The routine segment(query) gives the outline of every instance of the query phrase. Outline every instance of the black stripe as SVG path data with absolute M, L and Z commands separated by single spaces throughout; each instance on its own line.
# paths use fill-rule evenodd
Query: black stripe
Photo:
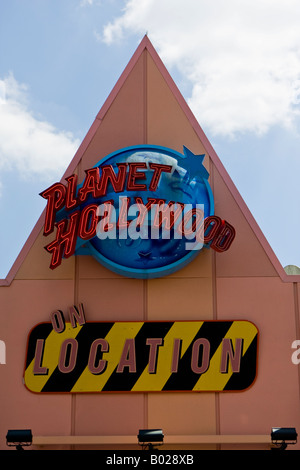
M 184 391 L 188 391 L 192 390 L 202 374 L 194 373 L 191 368 L 192 350 L 194 341 L 199 338 L 206 338 L 210 344 L 210 360 L 216 351 L 232 324 L 232 322 L 207 322 L 204 322 L 197 332 L 193 340 L 180 360 L 178 366 L 178 370 L 176 373 L 172 373 L 162 389 L 165 391 L 171 390 Z
M 146 343 L 146 338 L 164 338 L 173 325 L 173 322 L 158 322 L 156 323 L 144 323 L 135 338 L 136 362 L 136 373 L 130 372 L 129 373 L 128 368 L 124 368 L 124 371 L 120 373 L 116 372 L 117 366 L 106 383 L 102 390 L 105 391 L 130 391 L 143 372 L 149 361 L 149 353 L 150 347 Z
M 41 391 L 44 392 L 70 392 L 84 370 L 88 363 L 90 348 L 94 340 L 100 338 L 105 338 L 114 323 L 113 322 L 103 323 L 96 323 L 85 323 L 76 337 L 78 344 L 78 351 L 76 364 L 72 372 L 66 373 L 62 373 L 57 366 L 51 375 Z

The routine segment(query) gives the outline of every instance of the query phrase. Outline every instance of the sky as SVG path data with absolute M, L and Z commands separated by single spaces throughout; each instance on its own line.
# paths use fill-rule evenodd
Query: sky
M 0 267 L 0 278 L 5 278 L 47 203 L 39 193 L 61 178 L 105 101 L 145 34 L 147 34 L 257 222 L 282 266 L 293 265 L 300 267 L 300 209 L 300 4 L 298 0 L 95 0 L 0 0 Z

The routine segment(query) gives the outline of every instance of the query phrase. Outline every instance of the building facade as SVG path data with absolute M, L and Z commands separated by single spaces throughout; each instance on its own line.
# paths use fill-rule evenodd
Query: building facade
M 299 367 L 295 358 L 299 336 L 299 317 L 300 275 L 288 275 L 281 266 L 212 147 L 147 37 L 142 41 L 93 123 L 61 181 L 44 190 L 45 208 L 7 277 L 0 281 L 0 338 L 6 346 L 6 364 L 1 365 L 0 408 L 0 448 L 5 450 L 7 429 L 32 429 L 33 448 L 58 449 L 88 448 L 111 449 L 138 449 L 137 434 L 140 429 L 163 429 L 165 449 L 269 449 L 271 427 L 294 427 L 300 430 Z M 142 204 L 147 212 L 151 206 L 151 192 L 155 205 L 160 201 L 193 204 L 200 193 L 199 204 L 203 205 L 204 246 L 190 251 L 187 257 L 177 253 L 177 243 L 158 247 L 157 263 L 151 264 L 154 257 L 154 244 L 139 246 L 139 236 L 105 245 L 107 240 L 95 237 L 96 224 L 99 220 L 97 197 L 103 197 L 101 206 L 109 212 L 112 198 L 118 200 L 120 212 L 124 200 Z M 118 212 L 118 229 L 123 220 Z M 147 158 L 147 176 L 143 164 Z M 132 262 L 138 250 L 138 262 Z M 189 196 L 185 184 L 192 188 Z

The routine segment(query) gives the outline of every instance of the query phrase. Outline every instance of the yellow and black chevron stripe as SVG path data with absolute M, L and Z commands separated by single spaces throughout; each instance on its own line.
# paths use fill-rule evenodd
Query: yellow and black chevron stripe
M 247 389 L 255 380 L 257 369 L 258 331 L 253 322 L 243 321 L 194 321 L 152 322 L 88 322 L 73 329 L 69 322 L 62 333 L 57 333 L 53 328 L 51 323 L 43 323 L 36 326 L 29 335 L 24 376 L 25 385 L 31 391 L 39 393 L 53 392 L 57 393 L 130 392 L 172 391 L 239 391 Z M 223 343 L 224 337 L 231 340 L 233 355 L 237 338 L 242 341 L 242 351 L 238 371 L 233 371 L 229 360 L 226 372 L 220 370 Z M 203 337 L 209 345 L 209 364 L 204 373 L 195 373 L 191 366 L 194 342 Z M 110 348 L 105 352 L 99 351 L 95 361 L 99 363 L 101 359 L 106 361 L 106 367 L 98 374 L 91 372 L 88 366 L 92 343 L 100 338 L 105 339 Z M 62 343 L 72 341 L 76 346 L 74 367 L 66 372 L 59 367 Z M 133 339 L 134 349 L 130 352 L 134 357 L 135 371 L 125 366 L 121 372 L 117 370 L 126 340 Z M 148 338 L 161 338 L 162 340 L 156 351 L 156 364 L 155 371 L 148 372 L 150 347 L 147 343 Z M 44 367 L 45 373 L 35 374 L 36 348 L 37 340 L 42 340 L 43 348 L 39 366 Z M 178 348 L 176 371 L 172 372 L 171 365 L 174 354 L 174 340 L 180 341 L 180 351 Z M 66 364 L 69 359 L 65 354 L 63 360 Z M 201 353 L 197 360 L 201 364 Z

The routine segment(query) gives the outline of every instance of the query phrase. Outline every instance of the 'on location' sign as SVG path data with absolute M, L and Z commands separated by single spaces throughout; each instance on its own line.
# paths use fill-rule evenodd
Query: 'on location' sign
M 39 393 L 62 392 L 75 393 L 177 391 L 241 391 L 250 387 L 256 378 L 258 331 L 253 323 L 246 321 L 185 321 L 139 322 L 89 322 L 75 326 L 70 323 L 65 323 L 63 329 L 54 328 L 52 323 L 42 323 L 33 328 L 29 336 L 24 376 L 25 385 L 30 391 Z

